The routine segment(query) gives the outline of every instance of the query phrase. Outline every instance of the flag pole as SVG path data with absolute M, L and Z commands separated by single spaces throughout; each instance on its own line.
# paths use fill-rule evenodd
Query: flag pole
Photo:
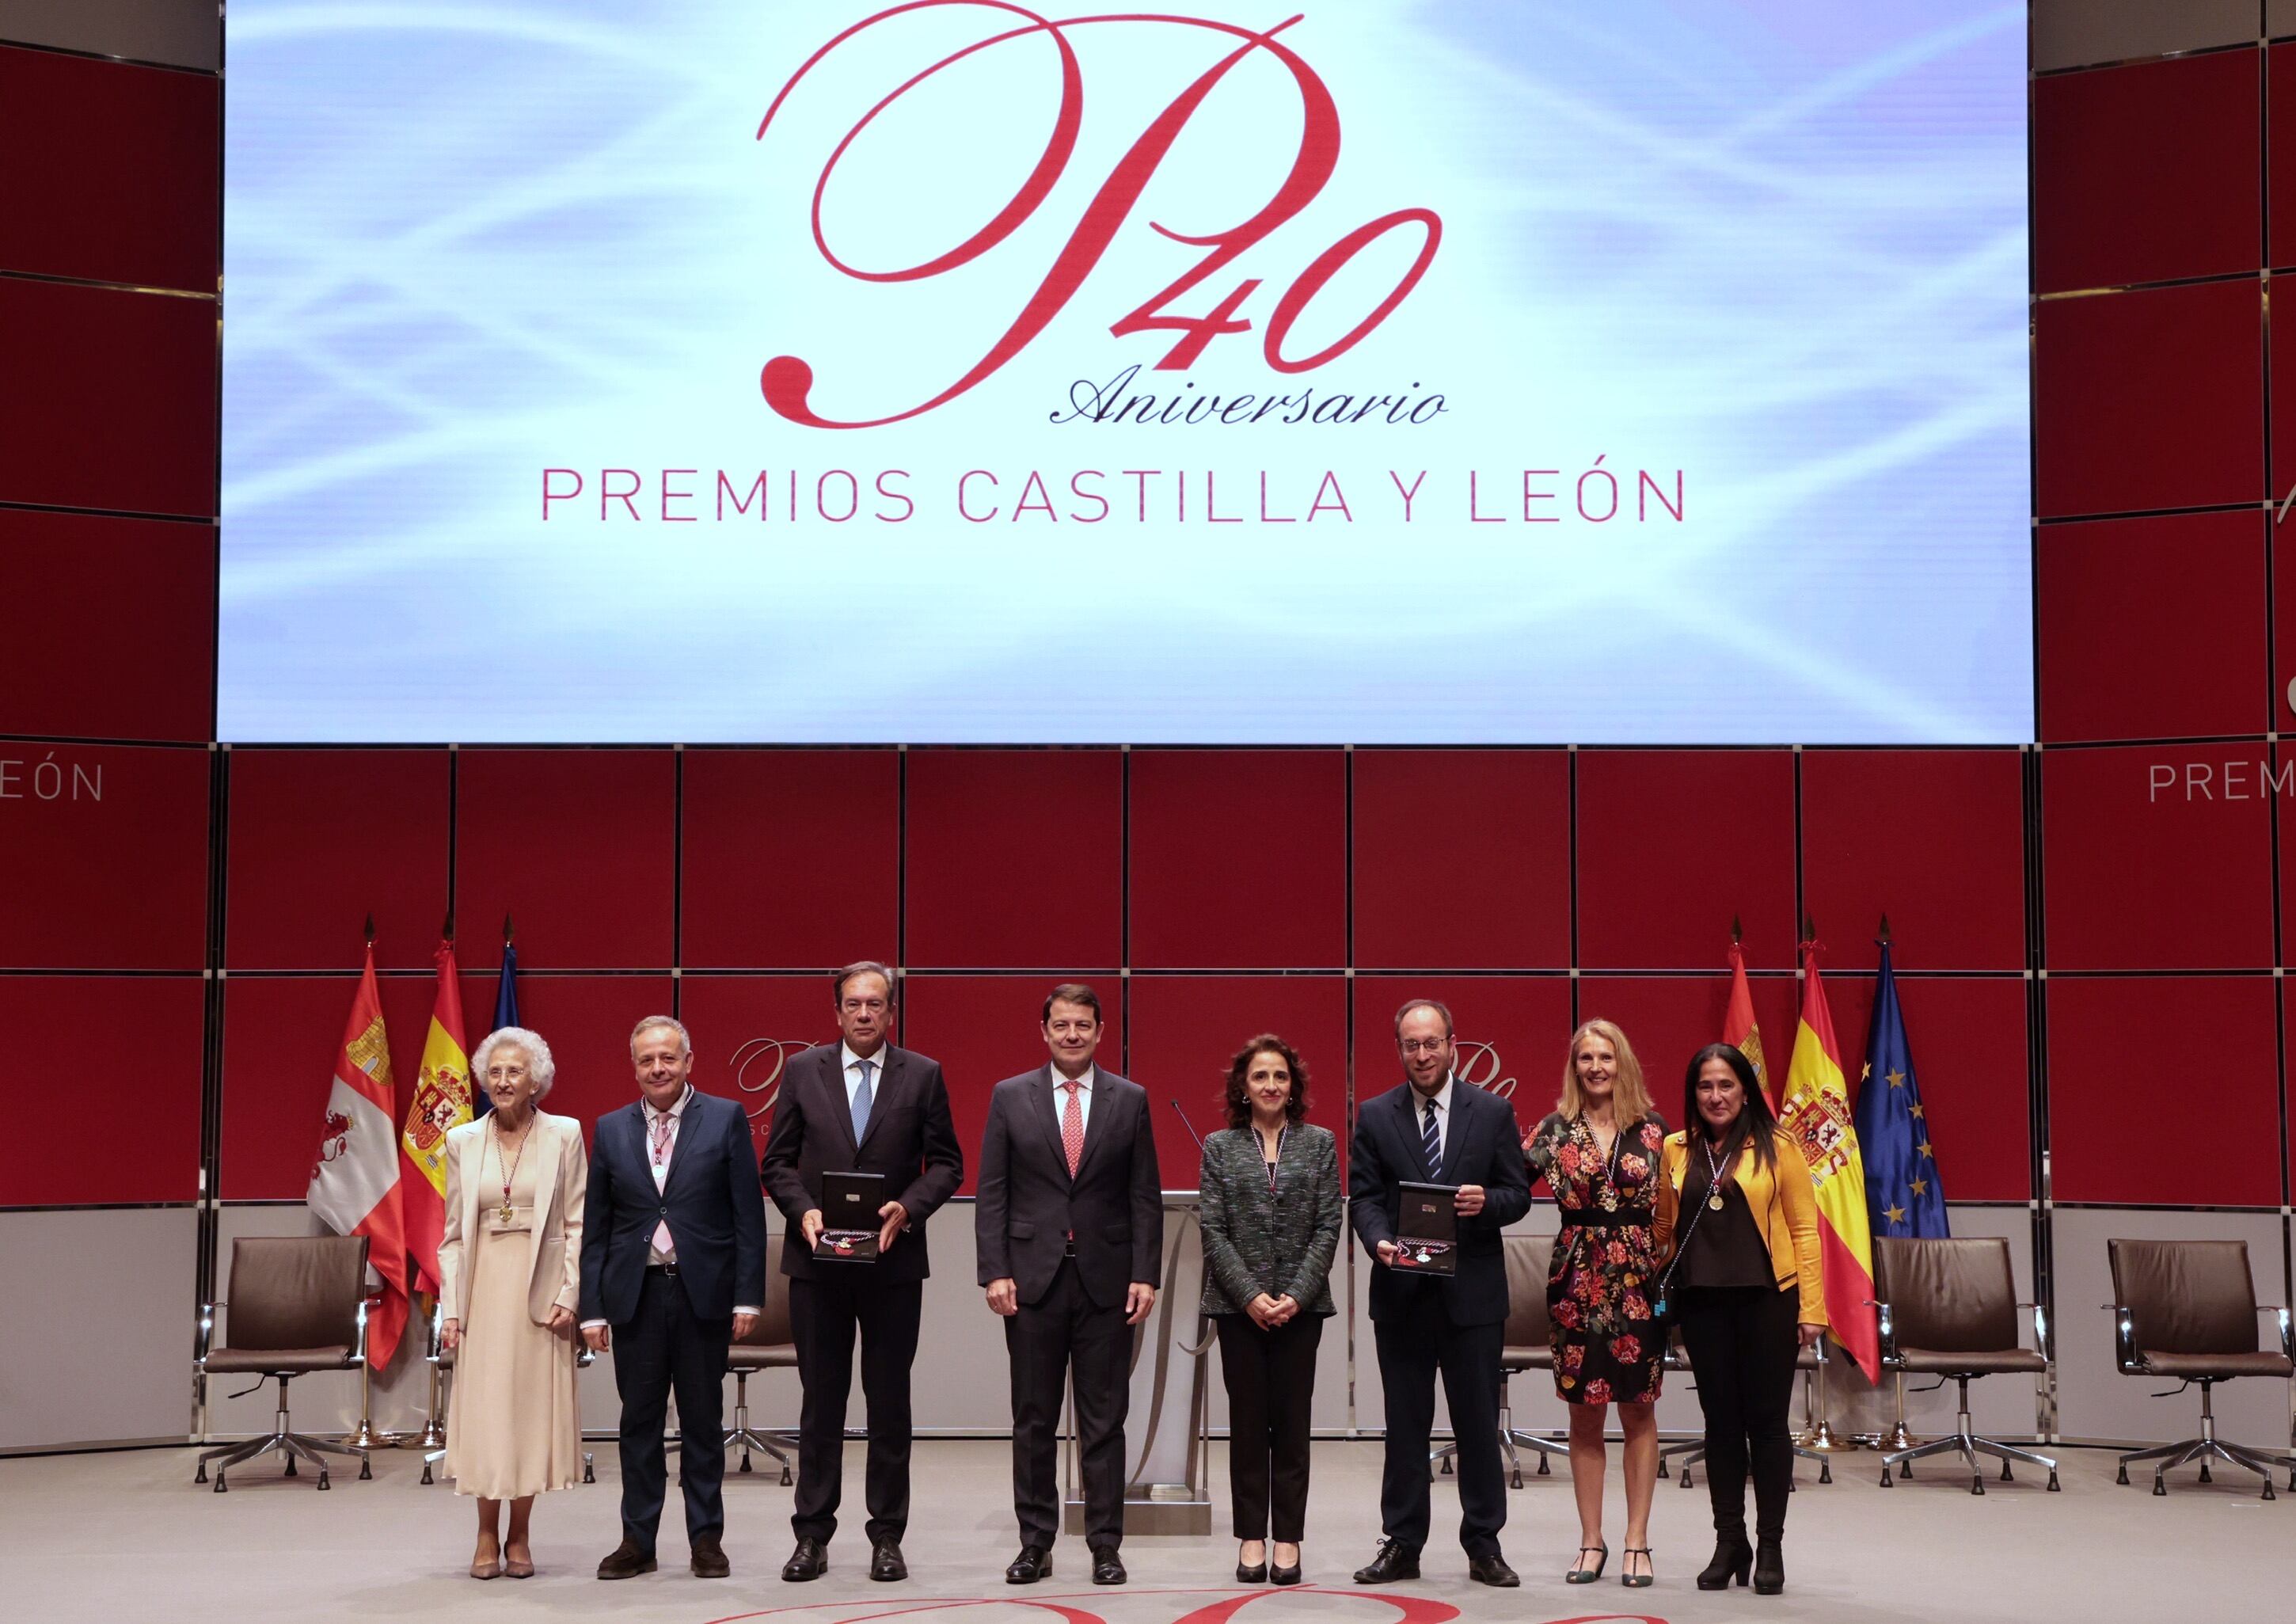
M 1894 1418 L 1891 1426 L 1877 1439 L 1875 1447 L 1885 1452 L 1892 1453 L 1917 1447 L 1921 1440 L 1910 1431 L 1906 1418 L 1904 1371 L 1900 1369 L 1894 1374 Z M 1880 917 L 1876 945 L 1886 951 L 1890 944 L 1891 933 L 1888 916 L 1885 911 Z

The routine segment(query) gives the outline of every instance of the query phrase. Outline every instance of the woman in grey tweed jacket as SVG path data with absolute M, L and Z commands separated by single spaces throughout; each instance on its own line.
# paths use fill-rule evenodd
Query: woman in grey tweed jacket
M 1230 1471 L 1240 1583 L 1267 1580 L 1282 1585 L 1299 1584 L 1309 1469 L 1310 1412 L 1317 1349 L 1324 1317 L 1335 1312 L 1328 1282 L 1343 1219 L 1336 1140 L 1331 1131 L 1304 1123 L 1308 1078 L 1296 1051 L 1275 1034 L 1262 1034 L 1234 1056 L 1226 1085 L 1227 1128 L 1204 1141 L 1199 1183 L 1207 1267 L 1201 1310 L 1216 1323 L 1230 1407 Z

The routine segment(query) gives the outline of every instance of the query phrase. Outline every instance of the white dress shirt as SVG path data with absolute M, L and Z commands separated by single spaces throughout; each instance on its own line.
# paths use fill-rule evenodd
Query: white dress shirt
M 1095 1067 L 1089 1065 L 1076 1081 L 1078 1085 L 1075 1095 L 1078 1107 L 1080 1121 L 1087 1132 L 1094 1095 L 1096 1072 Z M 1070 1096 L 1068 1090 L 1069 1079 L 1054 1066 L 1052 1070 L 1055 1119 L 1064 1128 L 1066 1111 Z
M 859 1055 L 846 1044 L 840 1042 L 840 1052 L 849 1114 L 853 1104 L 857 1101 L 861 1077 L 860 1065 L 865 1058 L 870 1069 L 870 1082 L 873 1111 L 876 1100 L 882 1088 L 888 1045 L 882 1043 L 874 1053 L 865 1057 Z

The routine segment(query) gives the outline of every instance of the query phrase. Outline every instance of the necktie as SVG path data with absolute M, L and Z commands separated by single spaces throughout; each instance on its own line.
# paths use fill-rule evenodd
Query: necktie
M 860 1076 L 859 1086 L 851 1103 L 851 1120 L 854 1136 L 857 1145 L 865 1130 L 873 1103 L 870 1076 L 872 1062 L 869 1059 L 859 1059 L 857 1062 Z
M 1080 1084 L 1072 1079 L 1062 1085 L 1068 1095 L 1062 1122 L 1062 1142 L 1070 1175 L 1073 1179 L 1079 1165 L 1084 1139 L 1084 1124 L 1080 1104 Z
M 666 1175 L 662 1170 L 669 1156 L 676 1120 L 670 1112 L 653 1113 L 651 1128 L 652 1157 L 656 1174 L 658 1191 L 666 1182 Z M 675 1260 L 675 1244 L 667 1223 L 660 1220 L 652 1237 L 652 1247 L 667 1260 Z
M 1441 1158 L 1441 1145 L 1437 1117 L 1437 1104 L 1431 1100 L 1425 1103 L 1423 1134 L 1423 1145 L 1425 1161 L 1431 1176 L 1439 1169 Z

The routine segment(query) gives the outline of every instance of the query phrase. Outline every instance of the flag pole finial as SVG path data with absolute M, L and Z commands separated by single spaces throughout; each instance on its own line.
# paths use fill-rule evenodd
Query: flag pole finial
M 370 911 L 365 917 L 364 926 L 365 941 L 371 947 L 375 938 L 375 926 L 373 914 Z
M 1742 929 L 1740 915 L 1734 914 L 1731 923 L 1731 935 L 1733 945 L 1739 946 L 1742 944 Z
M 1813 918 L 1806 913 L 1802 923 L 1802 939 L 1805 944 L 1816 941 L 1816 934 Z
M 451 905 L 446 915 L 442 928 L 442 938 L 448 941 L 453 941 L 455 935 L 455 916 Z
M 1890 931 L 1887 913 L 1883 912 L 1881 916 L 1879 926 L 1879 945 L 1888 946 L 1890 937 Z
M 513 939 L 513 930 L 512 915 L 506 912 L 503 924 L 503 939 L 505 944 L 509 944 Z

